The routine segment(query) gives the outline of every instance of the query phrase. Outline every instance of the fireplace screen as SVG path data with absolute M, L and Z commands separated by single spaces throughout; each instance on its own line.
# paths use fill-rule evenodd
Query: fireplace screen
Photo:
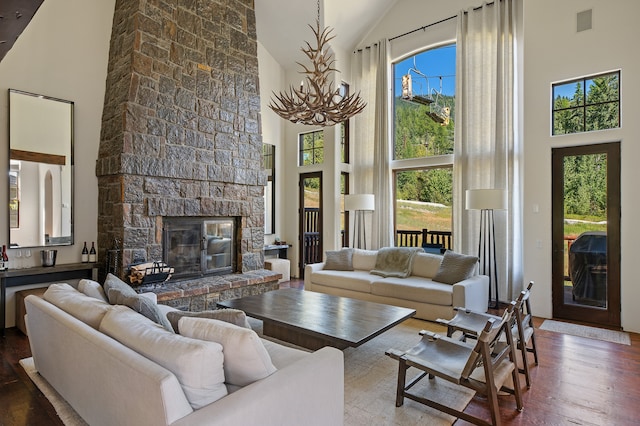
M 163 218 L 163 255 L 165 262 L 175 268 L 174 277 L 203 275 L 208 274 L 229 273 L 233 271 L 234 261 L 235 228 L 233 218 Z

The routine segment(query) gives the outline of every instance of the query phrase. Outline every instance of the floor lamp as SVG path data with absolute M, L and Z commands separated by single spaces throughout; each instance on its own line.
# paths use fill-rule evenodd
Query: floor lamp
M 345 211 L 355 211 L 354 224 L 353 242 L 352 246 L 359 248 L 366 249 L 366 238 L 365 219 L 364 215 L 365 211 L 373 211 L 375 206 L 374 194 L 346 194 L 344 198 L 344 207 Z M 357 239 L 357 246 L 356 243 L 356 237 Z
M 481 217 L 478 247 L 479 269 L 479 273 L 489 276 L 489 303 L 493 302 L 493 297 L 492 286 L 495 293 L 495 303 L 492 307 L 497 309 L 499 305 L 498 286 L 498 277 L 496 257 L 495 236 L 494 210 L 503 210 L 507 209 L 507 191 L 498 189 L 471 189 L 466 191 L 466 210 L 481 210 Z

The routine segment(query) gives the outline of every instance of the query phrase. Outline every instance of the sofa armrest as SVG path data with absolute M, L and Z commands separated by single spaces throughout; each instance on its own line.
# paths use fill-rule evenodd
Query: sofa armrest
M 309 426 L 342 425 L 344 420 L 344 364 L 343 353 L 335 348 L 325 347 L 285 367 L 265 378 L 242 388 L 231 394 L 176 421 L 173 425 L 201 425 L 206 424 L 278 426 L 295 424 Z
M 311 276 L 313 272 L 319 271 L 323 269 L 325 264 L 324 262 L 320 262 L 322 263 L 308 264 L 305 266 L 304 281 L 305 289 L 310 290 L 312 290 L 313 285 L 311 281 Z
M 487 312 L 488 308 L 489 286 L 489 277 L 485 275 L 477 275 L 457 283 L 453 285 L 453 307 L 463 307 L 474 311 L 483 312 Z

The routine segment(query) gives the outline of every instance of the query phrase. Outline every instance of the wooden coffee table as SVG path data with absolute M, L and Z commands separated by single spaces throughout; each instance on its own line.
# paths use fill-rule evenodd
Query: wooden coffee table
M 266 292 L 262 294 L 218 302 L 217 307 L 243 310 L 247 315 L 263 321 L 263 334 L 284 341 L 313 350 L 326 346 L 330 346 L 342 349 L 359 346 L 414 315 L 416 310 L 308 291 L 290 288 Z

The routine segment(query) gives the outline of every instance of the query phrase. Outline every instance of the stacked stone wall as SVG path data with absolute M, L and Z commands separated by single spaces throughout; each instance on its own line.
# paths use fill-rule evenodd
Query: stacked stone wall
M 261 168 L 262 149 L 255 14 L 253 0 L 117 0 L 113 25 L 100 146 L 96 168 L 99 184 L 98 248 L 100 262 L 116 238 L 121 242 L 123 277 L 126 267 L 135 259 L 162 260 L 162 216 L 228 216 L 238 218 L 240 239 L 237 243 L 237 273 L 263 268 L 264 209 L 262 192 L 267 178 Z

